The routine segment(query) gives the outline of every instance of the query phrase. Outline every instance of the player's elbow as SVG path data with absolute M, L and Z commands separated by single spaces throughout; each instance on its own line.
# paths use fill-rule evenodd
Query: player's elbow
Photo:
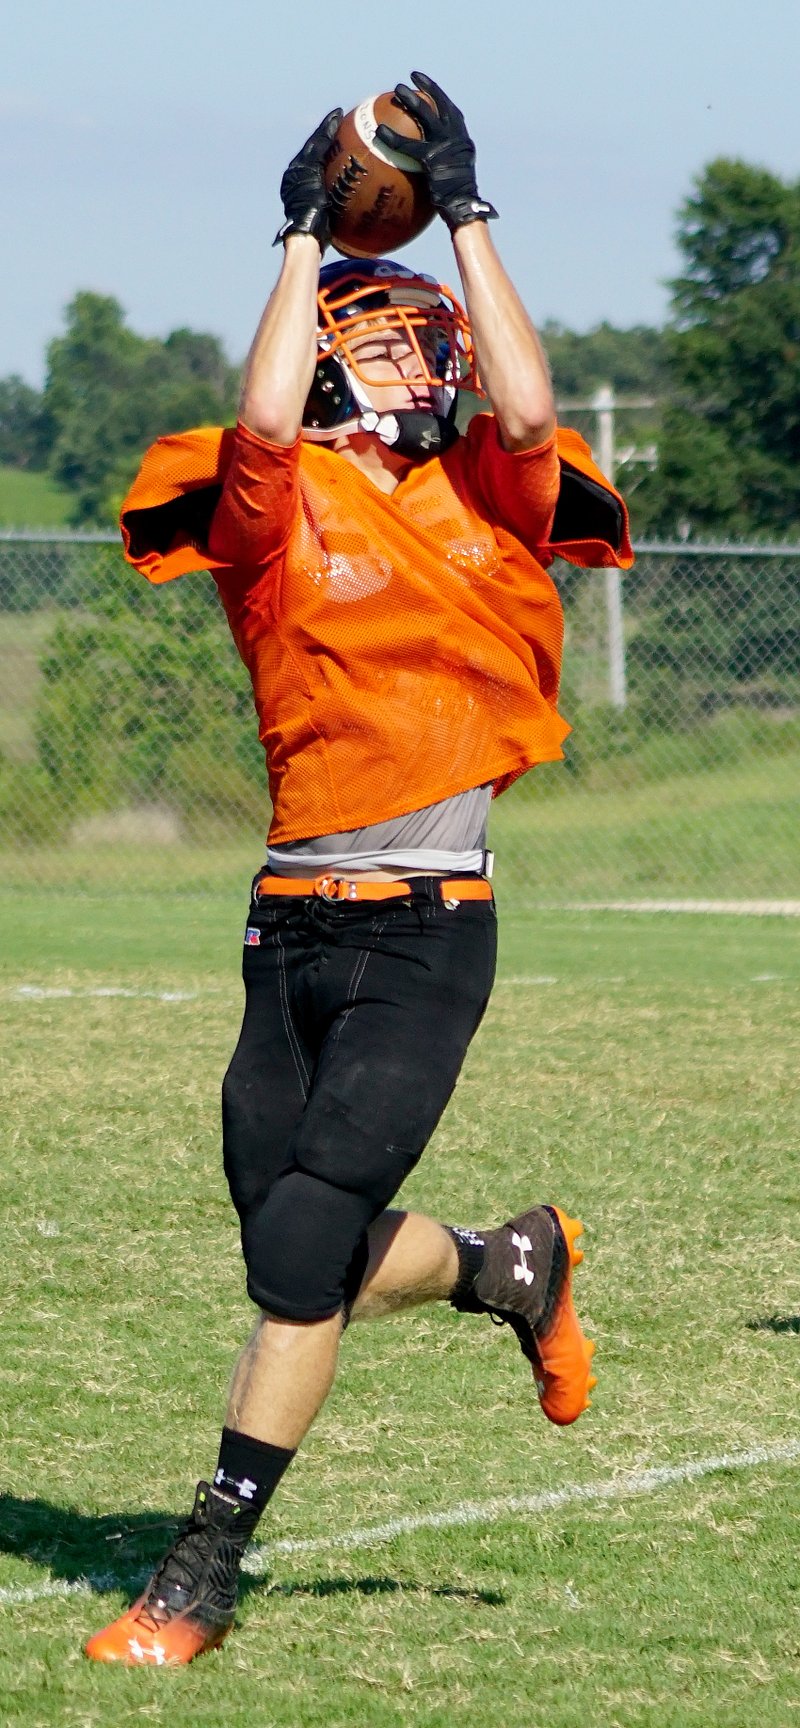
M 271 393 L 266 397 L 259 392 L 244 390 L 239 409 L 239 418 L 249 431 L 266 442 L 289 447 L 295 443 L 301 428 L 302 406 L 295 393 Z
M 508 451 L 516 452 L 534 449 L 545 443 L 551 438 L 556 426 L 555 406 L 551 398 L 549 402 L 531 404 L 528 411 L 514 412 L 497 417 L 502 445 Z
M 525 385 L 520 383 L 507 393 L 504 401 L 494 403 L 501 439 L 505 448 L 512 451 L 532 449 L 546 442 L 555 430 L 556 416 L 554 396 L 548 380 L 536 379 Z

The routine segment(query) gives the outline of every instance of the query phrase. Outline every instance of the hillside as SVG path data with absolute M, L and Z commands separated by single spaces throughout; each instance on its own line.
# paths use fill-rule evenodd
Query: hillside
M 54 483 L 46 474 L 0 464 L 0 528 L 51 528 L 67 523 L 72 500 L 68 492 Z

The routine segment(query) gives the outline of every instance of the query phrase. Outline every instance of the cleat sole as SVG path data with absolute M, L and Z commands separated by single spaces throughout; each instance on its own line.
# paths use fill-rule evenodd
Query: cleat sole
M 132 1667 L 155 1667 L 186 1665 L 200 1655 L 219 1647 L 232 1629 L 228 1626 L 212 1632 L 201 1628 L 185 1619 L 178 1619 L 166 1625 L 160 1635 L 144 1630 L 133 1617 L 134 1609 L 89 1639 L 82 1652 L 90 1660 L 106 1663 L 113 1662 Z
M 570 1425 L 590 1406 L 588 1394 L 598 1382 L 590 1371 L 596 1345 L 584 1336 L 572 1299 L 572 1271 L 584 1260 L 584 1253 L 574 1245 L 584 1229 L 581 1223 L 554 1207 L 549 1209 L 557 1221 L 567 1249 L 567 1264 L 561 1288 L 546 1330 L 536 1335 L 537 1362 L 534 1367 L 534 1378 L 542 1410 L 551 1422 L 560 1426 Z

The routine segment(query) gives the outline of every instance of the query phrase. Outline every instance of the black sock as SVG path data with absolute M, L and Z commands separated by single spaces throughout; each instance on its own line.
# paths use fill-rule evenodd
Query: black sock
M 295 1455 L 295 1450 L 278 1447 L 224 1426 L 222 1433 L 218 1463 L 212 1485 L 225 1495 L 238 1501 L 242 1511 L 242 1528 L 247 1527 L 248 1534 L 252 1533 L 262 1513 Z
M 457 1226 L 446 1226 L 456 1247 L 458 1258 L 458 1277 L 449 1298 L 450 1303 L 460 1312 L 482 1312 L 482 1305 L 474 1294 L 474 1284 L 483 1266 L 485 1244 L 483 1236 L 475 1231 Z

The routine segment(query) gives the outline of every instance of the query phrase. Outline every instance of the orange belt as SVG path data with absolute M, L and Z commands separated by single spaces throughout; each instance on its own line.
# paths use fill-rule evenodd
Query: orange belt
M 281 877 L 267 874 L 260 878 L 255 886 L 255 897 L 279 895 L 298 896 L 316 896 L 329 901 L 375 901 L 410 896 L 414 890 L 410 881 L 378 881 L 345 877 L 323 876 L 313 879 Z M 491 883 L 483 878 L 437 879 L 437 889 L 444 901 L 490 901 L 493 897 Z

